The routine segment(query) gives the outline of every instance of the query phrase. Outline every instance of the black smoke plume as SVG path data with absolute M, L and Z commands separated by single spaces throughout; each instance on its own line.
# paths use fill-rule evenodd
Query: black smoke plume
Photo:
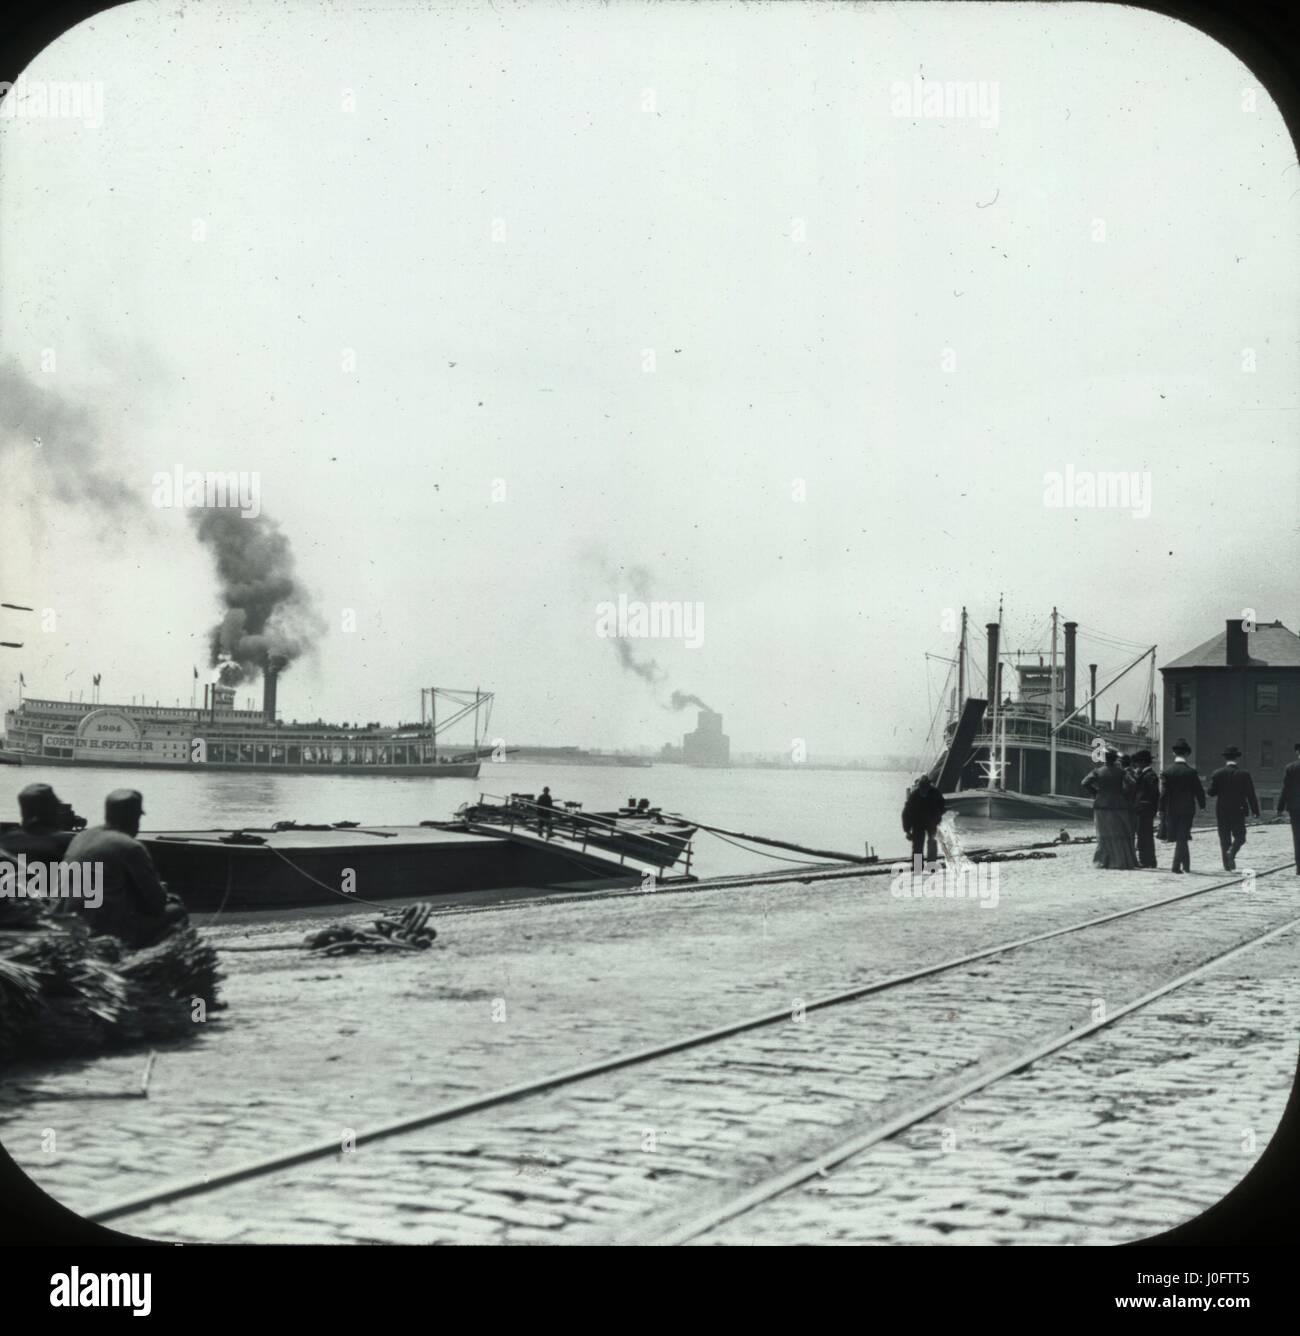
M 309 649 L 324 628 L 296 574 L 290 543 L 275 521 L 264 514 L 248 518 L 235 509 L 215 508 L 190 511 L 199 541 L 211 549 L 221 587 L 220 596 L 226 611 L 210 633 L 210 663 L 220 665 L 219 680 L 224 685 L 233 685 L 256 678 L 267 666 L 282 670 Z
M 622 638 L 614 638 L 611 643 L 615 646 L 616 652 L 623 668 L 633 673 L 652 685 L 656 685 L 662 681 L 665 674 L 654 659 L 638 659 L 627 640 Z
M 141 497 L 108 469 L 104 463 L 105 441 L 96 415 L 82 402 L 72 399 L 52 384 L 54 377 L 44 384 L 35 383 L 12 358 L 0 364 L 0 461 L 6 466 L 24 459 L 29 460 L 38 497 L 49 496 L 62 503 L 82 506 L 86 513 L 96 515 L 100 526 L 127 513 L 142 510 Z
M 715 713 L 702 699 L 695 695 L 674 690 L 670 699 L 671 709 L 679 711 L 692 705 L 711 713 Z

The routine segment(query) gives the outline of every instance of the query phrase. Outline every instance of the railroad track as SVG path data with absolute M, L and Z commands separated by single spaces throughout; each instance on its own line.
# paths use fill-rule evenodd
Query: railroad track
M 637 1241 L 658 1246 L 682 1245 L 694 1241 L 715 1228 L 736 1219 L 817 1178 L 868 1149 L 899 1134 L 967 1098 L 985 1090 L 1041 1060 L 1099 1032 L 1136 1011 L 1201 978 L 1228 961 L 1300 927 L 1300 915 L 1224 951 L 1115 1010 L 1105 1017 L 1043 1042 L 988 1069 L 937 1096 L 923 1100 L 905 1112 L 847 1138 L 832 1147 L 765 1178 L 745 1190 Z
M 1199 978 L 1223 962 L 1266 943 L 1300 925 L 1299 915 L 1214 955 L 1101 1019 L 1043 1041 L 959 1083 L 927 1096 L 909 1108 L 736 1193 L 649 1242 L 683 1243 L 781 1194 L 954 1103 L 1078 1041 Z M 612 1073 L 645 1066 L 668 1056 L 723 1043 L 738 1036 L 791 1021 L 790 1008 L 783 1007 L 534 1079 L 443 1104 L 417 1114 L 355 1132 L 355 1147 L 389 1140 L 561 1090 Z M 1068 925 L 1016 938 L 973 952 L 812 999 L 803 1006 L 806 1014 L 837 1008 L 923 980 L 950 973 L 1039 943 L 1064 938 L 1240 885 L 1245 877 L 1236 876 Z M 198 1178 L 176 1180 L 92 1210 L 86 1218 L 103 1223 L 125 1219 L 168 1204 L 198 1198 L 339 1154 L 340 1142 L 333 1138 L 303 1145 Z M 1253 874 L 1257 881 L 1291 869 L 1290 861 Z

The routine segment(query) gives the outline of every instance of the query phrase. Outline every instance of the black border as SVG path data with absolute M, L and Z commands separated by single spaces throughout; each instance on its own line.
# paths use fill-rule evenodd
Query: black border
M 1049 1321 L 1061 1311 L 1115 1312 L 1114 1295 L 1132 1292 L 1135 1270 L 1252 1271 L 1252 1285 L 1218 1291 L 1252 1296 L 1252 1318 L 1263 1310 L 1289 1311 L 1290 1301 L 1276 1292 L 1290 1268 L 1281 1254 L 1242 1254 L 1234 1245 L 1292 1244 L 1300 1239 L 1300 1086 L 1294 1086 L 1278 1132 L 1242 1183 L 1200 1217 L 1164 1234 L 1114 1249 L 1004 1249 L 993 1266 L 985 1248 L 946 1248 L 936 1274 L 932 1249 L 891 1249 L 887 1257 L 895 1289 L 916 1266 L 923 1270 L 911 1315 L 929 1320 L 946 1296 L 953 1312 L 966 1320 L 1001 1319 L 1029 1309 Z M 187 1310 L 210 1316 L 250 1316 L 263 1305 L 243 1288 L 251 1277 L 274 1280 L 283 1307 L 300 1320 L 308 1313 L 381 1320 L 429 1294 L 430 1274 L 409 1259 L 420 1254 L 408 1248 L 345 1249 L 346 1267 L 363 1269 L 351 1285 L 313 1292 L 321 1276 L 338 1267 L 336 1251 L 319 1248 L 166 1247 L 91 1224 L 55 1202 L 23 1174 L 0 1146 L 0 1245 L 21 1247 L 3 1311 L 17 1330 L 16 1309 L 55 1318 L 48 1301 L 50 1272 L 75 1263 L 91 1269 L 156 1269 L 155 1316 Z M 1300 145 L 1300 7 L 1291 0 L 1157 0 L 1129 6 L 1170 17 L 1199 30 L 1237 56 L 1274 100 L 1296 145 Z M 12 0 L 0 13 L 0 82 L 13 82 L 38 53 L 74 25 L 131 0 Z M 859 1290 L 840 1294 L 864 1321 L 878 1320 L 878 1297 Z M 552 1292 L 534 1297 L 536 1320 L 552 1320 L 573 1309 Z M 1177 1247 L 1199 1251 L 1134 1265 L 1133 1247 Z M 704 1315 L 694 1299 L 665 1313 L 669 1319 Z M 835 1299 L 824 1293 L 817 1308 L 802 1314 L 814 1323 Z M 1045 1286 L 1040 1298 L 1025 1290 L 1030 1272 Z M 1010 1268 L 1019 1273 L 1011 1289 L 998 1276 Z M 488 1313 L 501 1314 L 495 1297 L 488 1294 Z M 727 1293 L 724 1320 L 737 1318 Z M 427 1311 L 415 1320 L 436 1321 L 440 1314 Z

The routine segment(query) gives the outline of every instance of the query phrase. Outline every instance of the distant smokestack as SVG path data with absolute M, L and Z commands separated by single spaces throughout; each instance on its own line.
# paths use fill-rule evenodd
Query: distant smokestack
M 1067 621 L 1064 625 L 1065 634 L 1064 701 L 1064 715 L 1068 717 L 1074 711 L 1076 704 L 1076 640 L 1077 622 Z
M 1096 727 L 1096 688 L 1097 668 L 1096 664 L 1089 664 L 1090 680 L 1090 719 L 1092 726 Z
M 987 677 L 988 689 L 992 701 L 999 700 L 998 659 L 1000 627 L 999 623 L 987 623 L 986 627 L 987 645 Z
M 1243 666 L 1249 662 L 1248 635 L 1240 619 L 1228 619 L 1226 623 L 1226 665 L 1231 666 Z

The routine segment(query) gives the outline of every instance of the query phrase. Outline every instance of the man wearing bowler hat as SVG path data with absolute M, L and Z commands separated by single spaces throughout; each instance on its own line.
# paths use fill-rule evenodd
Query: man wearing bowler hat
M 1242 753 L 1237 746 L 1229 746 L 1222 754 L 1227 763 L 1211 775 L 1208 790 L 1209 795 L 1216 797 L 1216 818 L 1225 871 L 1236 870 L 1235 858 L 1246 841 L 1246 815 L 1248 811 L 1258 819 L 1260 811 L 1252 776 L 1237 765 Z
M 1172 869 L 1175 873 L 1190 873 L 1190 843 L 1192 827 L 1197 808 L 1205 810 L 1206 798 L 1198 772 L 1190 761 L 1191 748 L 1185 738 L 1179 738 L 1171 746 L 1175 761 L 1161 773 L 1160 813 L 1164 817 L 1165 837 L 1173 841 L 1175 846 Z
M 1149 750 L 1144 749 L 1135 753 L 1131 758 L 1134 775 L 1134 786 L 1133 800 L 1136 823 L 1136 849 L 1138 864 L 1140 868 L 1154 868 L 1158 866 L 1155 846 L 1154 829 L 1160 798 L 1160 779 L 1152 764 L 1152 756 Z
M 1288 812 L 1292 832 L 1297 876 L 1300 875 L 1300 741 L 1295 744 L 1296 759 L 1284 770 L 1283 783 L 1277 802 L 1277 813 Z
M 121 789 L 110 792 L 105 801 L 105 824 L 77 834 L 65 854 L 68 862 L 99 863 L 102 867 L 102 900 L 97 908 L 81 905 L 81 911 L 93 935 L 116 935 L 132 950 L 152 945 L 188 921 L 180 898 L 170 894 L 159 878 L 147 848 L 136 838 L 144 811 L 141 792 L 131 789 Z

